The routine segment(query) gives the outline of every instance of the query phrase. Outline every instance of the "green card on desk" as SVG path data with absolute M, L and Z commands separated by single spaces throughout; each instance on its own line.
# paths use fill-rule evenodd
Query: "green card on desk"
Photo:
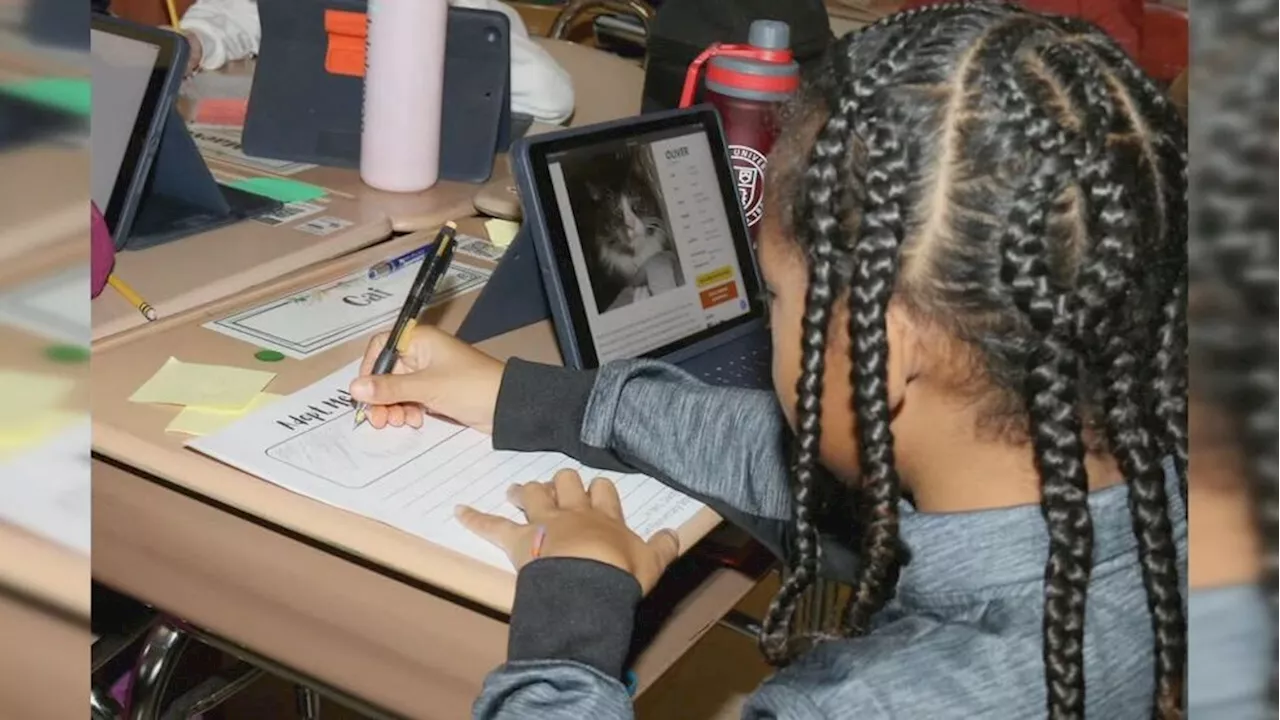
M 285 203 L 302 202 L 320 198 L 326 196 L 326 190 L 321 187 L 292 179 L 264 176 L 243 179 L 228 183 L 228 186 L 247 192 L 266 197 Z
M 0 85 L 0 90 L 7 94 L 75 115 L 90 116 L 92 107 L 92 93 L 90 80 L 83 78 L 41 78 Z

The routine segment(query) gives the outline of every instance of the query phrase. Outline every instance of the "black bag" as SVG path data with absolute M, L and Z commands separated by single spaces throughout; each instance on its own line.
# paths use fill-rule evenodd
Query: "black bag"
M 761 19 L 784 21 L 789 25 L 792 51 L 803 72 L 820 60 L 833 39 L 828 13 L 822 0 L 666 0 L 659 9 L 649 31 L 642 107 L 644 112 L 672 109 L 678 106 L 689 66 L 700 53 L 714 43 L 746 43 L 751 22 Z

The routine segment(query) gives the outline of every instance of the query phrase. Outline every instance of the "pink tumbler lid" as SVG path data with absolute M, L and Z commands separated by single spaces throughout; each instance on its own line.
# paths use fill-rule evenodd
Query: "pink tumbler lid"
M 91 297 L 96 297 L 103 291 L 114 265 L 114 244 L 104 218 L 96 205 L 91 202 Z

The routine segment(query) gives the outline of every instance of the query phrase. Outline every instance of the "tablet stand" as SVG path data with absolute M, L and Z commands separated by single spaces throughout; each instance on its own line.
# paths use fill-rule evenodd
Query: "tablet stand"
M 160 136 L 158 148 L 141 195 L 138 199 L 138 208 L 130 228 L 125 233 L 117 233 L 117 248 L 125 250 L 144 249 L 237 222 L 243 219 L 273 211 L 281 206 L 281 202 L 218 185 L 176 108 L 171 108 Z
M 456 333 L 459 339 L 474 344 L 550 318 L 551 314 L 533 242 L 523 226 L 508 248 Z

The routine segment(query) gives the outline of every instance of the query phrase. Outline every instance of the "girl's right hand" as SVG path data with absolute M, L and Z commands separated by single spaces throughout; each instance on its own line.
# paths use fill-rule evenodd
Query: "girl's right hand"
M 391 375 L 369 376 L 378 355 L 388 340 L 389 333 L 379 334 L 371 340 L 361 365 L 360 375 L 349 387 L 355 401 L 368 403 L 367 420 L 376 428 L 407 425 L 420 428 L 426 414 L 438 415 L 487 433 L 492 432 L 496 402 L 506 364 L 431 326 L 416 326 L 412 332 L 407 351 L 401 354 Z

